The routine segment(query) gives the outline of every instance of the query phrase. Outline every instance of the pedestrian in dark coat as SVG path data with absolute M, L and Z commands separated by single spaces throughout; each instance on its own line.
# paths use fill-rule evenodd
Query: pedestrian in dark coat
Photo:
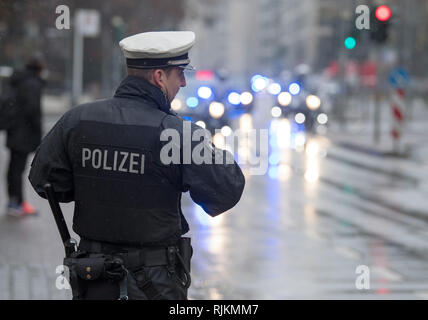
M 16 72 L 11 78 L 11 87 L 16 91 L 16 105 L 19 109 L 15 119 L 13 119 L 13 124 L 7 131 L 7 146 L 10 151 L 10 158 L 7 177 L 9 201 L 7 214 L 14 216 L 24 216 L 36 214 L 36 210 L 27 202 L 24 200 L 23 191 L 23 174 L 25 170 L 29 154 L 35 150 L 41 141 L 41 98 L 44 81 L 41 77 L 43 69 L 43 62 L 41 58 L 37 57 L 33 57 L 27 62 L 25 70 L 20 72 Z

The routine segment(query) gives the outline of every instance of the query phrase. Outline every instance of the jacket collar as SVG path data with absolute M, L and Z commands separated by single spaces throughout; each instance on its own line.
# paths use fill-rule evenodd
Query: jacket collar
M 155 105 L 155 107 L 167 113 L 171 112 L 170 111 L 170 102 L 166 95 L 160 89 L 141 77 L 133 76 L 128 75 L 121 83 L 115 93 L 114 97 L 134 99 L 146 102 L 153 102 L 149 105 Z

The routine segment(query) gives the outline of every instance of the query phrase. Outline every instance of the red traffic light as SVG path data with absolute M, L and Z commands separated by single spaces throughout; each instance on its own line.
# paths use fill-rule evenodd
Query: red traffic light
M 389 20 L 391 16 L 391 10 L 388 6 L 384 5 L 382 5 L 378 7 L 375 12 L 375 15 L 378 20 L 383 22 Z
M 209 70 L 201 70 L 197 71 L 195 76 L 197 80 L 202 81 L 209 81 L 214 79 L 215 75 L 213 71 Z

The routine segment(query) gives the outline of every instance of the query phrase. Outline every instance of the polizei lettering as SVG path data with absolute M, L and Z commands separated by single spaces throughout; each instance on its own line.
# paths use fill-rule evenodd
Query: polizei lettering
M 140 153 L 116 150 L 96 148 L 92 149 L 84 147 L 82 149 L 82 167 L 100 170 L 121 172 L 139 174 L 144 174 L 145 155 Z

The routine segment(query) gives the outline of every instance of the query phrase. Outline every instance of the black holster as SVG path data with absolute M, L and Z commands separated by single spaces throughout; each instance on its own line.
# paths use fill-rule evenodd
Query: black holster
M 127 276 L 127 271 L 122 260 L 120 258 L 104 254 L 94 254 L 81 251 L 76 251 L 68 257 L 64 258 L 64 265 L 68 267 L 69 271 L 70 286 L 72 290 L 73 300 L 79 300 L 84 298 L 88 287 L 89 282 L 97 282 L 101 281 L 110 283 L 112 287 L 115 286 Z
M 191 258 L 193 254 L 193 249 L 191 245 L 191 238 L 187 237 L 183 237 L 179 240 L 177 256 L 179 261 L 180 261 L 181 267 L 179 271 L 179 275 L 181 279 L 185 279 L 183 281 L 184 286 L 187 288 L 190 286 L 191 282 L 191 278 L 190 274 L 191 268 Z

